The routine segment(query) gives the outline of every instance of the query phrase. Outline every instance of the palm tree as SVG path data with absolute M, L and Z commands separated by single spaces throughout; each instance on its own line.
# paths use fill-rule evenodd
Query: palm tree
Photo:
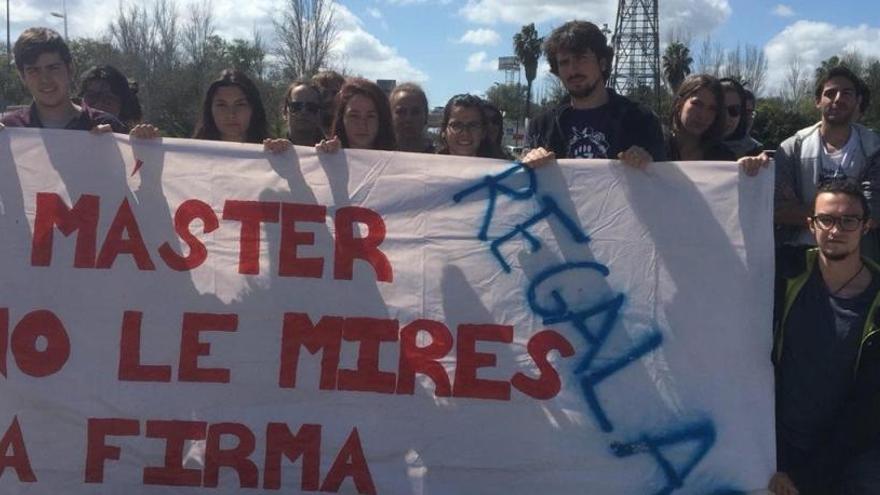
M 672 42 L 666 49 L 662 58 L 662 62 L 664 75 L 671 88 L 673 93 L 677 92 L 680 85 L 683 81 L 691 72 L 691 66 L 693 59 L 691 58 L 689 48 L 684 44 L 680 42 Z
M 530 117 L 530 104 L 531 100 L 532 84 L 536 76 L 538 61 L 540 57 L 543 38 L 538 37 L 534 22 L 522 27 L 521 31 L 515 34 L 513 38 L 515 54 L 523 66 L 526 76 L 527 83 L 526 118 Z

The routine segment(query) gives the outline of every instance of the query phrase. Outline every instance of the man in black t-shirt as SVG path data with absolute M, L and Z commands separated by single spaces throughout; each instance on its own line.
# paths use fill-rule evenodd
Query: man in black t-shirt
M 859 185 L 851 181 L 836 180 L 820 187 L 808 223 L 819 248 L 808 251 L 793 267 L 781 266 L 777 290 L 774 358 L 776 381 L 777 470 L 769 487 L 775 494 L 842 494 L 880 493 L 880 335 L 880 267 L 861 256 L 860 239 L 868 230 L 869 207 Z
M 613 53 L 604 35 L 595 24 L 584 21 L 570 21 L 553 31 L 544 42 L 544 51 L 552 73 L 558 77 L 569 93 L 570 101 L 535 118 L 529 125 L 526 144 L 529 151 L 523 158 L 523 163 L 530 166 L 538 166 L 551 162 L 556 158 L 600 158 L 619 159 L 630 165 L 641 167 L 652 161 L 665 160 L 665 150 L 661 127 L 656 117 L 651 111 L 605 87 L 609 75 Z

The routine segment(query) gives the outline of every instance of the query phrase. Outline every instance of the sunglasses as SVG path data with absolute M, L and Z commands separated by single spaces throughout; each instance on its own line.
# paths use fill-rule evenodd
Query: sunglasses
M 318 103 L 312 102 L 293 101 L 288 103 L 288 110 L 292 113 L 298 113 L 304 110 L 313 113 L 318 113 L 321 107 Z
M 728 116 L 731 117 L 739 117 L 741 112 L 741 110 L 740 106 L 736 105 L 731 105 L 726 107 Z

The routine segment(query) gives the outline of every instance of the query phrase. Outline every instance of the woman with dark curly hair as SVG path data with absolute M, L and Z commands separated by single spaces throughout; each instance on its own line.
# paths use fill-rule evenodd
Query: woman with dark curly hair
M 690 76 L 681 84 L 673 102 L 668 133 L 666 140 L 668 159 L 675 161 L 732 161 L 736 159 L 735 155 L 721 143 L 724 133 L 727 120 L 723 111 L 723 98 L 721 85 L 718 79 L 710 75 L 701 74 Z
M 374 82 L 360 78 L 347 79 L 335 98 L 335 115 L 332 128 L 332 138 L 320 141 L 316 147 L 319 151 L 334 152 L 341 148 L 384 150 L 394 150 L 396 145 L 393 132 L 390 106 L 387 96 Z
M 139 124 L 142 119 L 142 110 L 138 99 L 136 95 L 137 91 L 120 71 L 111 65 L 100 65 L 92 67 L 83 74 L 80 81 L 80 91 L 78 95 L 87 106 L 109 113 L 115 116 L 129 129 Z
M 436 153 L 449 155 L 491 158 L 502 158 L 501 153 L 493 144 L 490 137 L 488 121 L 483 100 L 473 95 L 467 94 L 460 94 L 452 97 L 445 106 L 440 131 L 440 142 Z

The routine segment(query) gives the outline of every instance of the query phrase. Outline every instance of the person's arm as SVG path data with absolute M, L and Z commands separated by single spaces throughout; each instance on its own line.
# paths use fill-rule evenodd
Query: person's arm
M 781 144 L 775 155 L 774 223 L 778 225 L 805 227 L 806 218 L 812 214 L 811 209 L 799 198 L 795 189 L 796 185 L 795 175 L 797 171 L 798 163 L 797 157 L 793 156 L 794 140 L 790 138 Z
M 871 213 L 871 217 L 869 220 L 869 227 L 873 229 L 880 226 L 880 152 L 876 152 L 872 157 L 869 157 L 864 171 L 860 179 L 863 191 L 868 202 Z

